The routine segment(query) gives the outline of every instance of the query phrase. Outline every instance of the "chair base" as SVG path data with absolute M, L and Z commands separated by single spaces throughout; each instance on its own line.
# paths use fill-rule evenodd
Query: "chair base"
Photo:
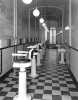
M 38 74 L 32 75 L 32 74 L 28 76 L 32 78 L 37 78 L 39 75 Z
M 21 96 L 17 95 L 12 99 L 15 100 L 23 100 L 21 99 L 26 100 L 31 100 L 31 96 L 29 95 Z
M 59 64 L 65 64 L 65 62 L 63 61 L 59 61 Z

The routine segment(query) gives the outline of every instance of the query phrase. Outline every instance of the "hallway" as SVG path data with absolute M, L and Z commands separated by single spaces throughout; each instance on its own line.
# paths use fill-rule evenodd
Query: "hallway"
M 56 62 L 56 56 L 57 58 L 56 50 L 54 49 L 47 49 L 45 53 L 44 59 L 42 61 L 42 66 L 41 66 L 37 68 L 37 72 L 39 75 L 39 77 L 35 79 L 32 79 L 29 77 L 28 76 L 30 73 L 30 69 L 27 69 L 27 89 L 27 93 L 31 94 L 32 98 L 32 100 L 78 100 L 78 90 L 75 85 L 70 73 L 65 65 L 57 65 Z M 17 68 L 15 75 L 14 73 L 10 73 L 4 80 L 0 82 L 0 100 L 13 100 L 13 98 L 18 92 L 18 70 Z

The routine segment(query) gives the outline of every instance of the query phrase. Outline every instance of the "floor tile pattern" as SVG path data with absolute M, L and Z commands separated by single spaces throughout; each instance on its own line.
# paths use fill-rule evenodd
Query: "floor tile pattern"
M 66 65 L 57 65 L 56 62 L 56 50 L 49 49 L 45 51 L 47 52 L 46 53 L 43 60 L 40 62 L 42 62 L 42 66 L 37 67 L 37 74 L 39 74 L 39 76 L 37 78 L 33 79 L 29 77 L 30 72 L 30 68 L 26 69 L 27 73 L 27 93 L 31 95 L 32 96 L 32 100 L 78 100 L 78 90 L 76 86 Z M 17 93 L 18 95 L 18 75 L 19 69 L 15 69 L 13 72 L 8 75 L 9 76 L 4 79 L 4 80 L 0 82 L 0 100 L 13 100 L 13 98 Z

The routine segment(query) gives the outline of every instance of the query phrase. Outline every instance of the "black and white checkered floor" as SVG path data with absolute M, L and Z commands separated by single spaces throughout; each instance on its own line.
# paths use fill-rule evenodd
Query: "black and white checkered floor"
M 65 65 L 56 65 L 56 52 L 57 51 L 53 50 L 50 49 L 46 51 L 46 54 L 44 60 L 42 62 L 42 66 L 41 66 L 37 68 L 37 72 L 39 75 L 40 76 L 35 79 L 33 79 L 29 77 L 28 76 L 30 73 L 30 69 L 27 69 L 27 92 L 29 94 L 32 96 L 32 100 L 78 100 L 78 90 L 76 86 L 77 85 L 75 85 L 70 73 Z M 17 69 L 15 75 L 13 72 L 8 75 L 9 76 L 4 79 L 4 80 L 0 82 L 0 100 L 13 100 L 13 98 L 18 92 L 18 71 Z

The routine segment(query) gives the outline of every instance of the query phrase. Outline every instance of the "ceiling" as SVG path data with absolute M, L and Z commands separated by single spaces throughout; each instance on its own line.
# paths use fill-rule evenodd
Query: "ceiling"
M 37 0 L 32 0 L 32 3 L 28 5 L 25 4 L 21 1 L 23 0 L 17 0 L 17 5 L 18 9 L 17 13 L 18 11 L 18 18 L 19 16 L 21 20 L 21 17 L 24 22 L 25 22 L 26 19 L 28 19 L 29 12 L 29 8 L 30 10 L 31 18 L 34 18 L 32 13 L 33 9 L 37 6 L 40 11 L 40 16 L 38 18 L 42 17 L 41 16 L 45 18 L 47 21 L 50 20 L 54 20 L 59 21 L 60 19 L 60 17 L 61 19 L 64 12 L 65 14 L 65 10 L 67 12 L 66 10 L 67 6 L 65 5 L 68 5 L 68 1 L 70 0 Z M 14 4 L 9 2 L 9 1 L 13 2 L 13 0 L 0 0 L 0 5 L 2 1 L 5 3 L 4 5 L 8 6 L 6 7 L 11 9 L 8 9 L 10 13 L 11 12 L 12 12 L 13 5 L 12 4 Z M 9 14 L 7 15 L 11 15 L 13 14 Z M 36 2 L 36 1 L 37 1 L 37 5 Z M 11 6 L 8 5 L 10 5 L 11 3 Z M 1 9 L 3 6 L 2 4 L 2 6 Z
M 38 8 L 39 7 L 44 6 L 48 6 L 46 7 L 50 6 L 49 7 L 55 6 L 61 8 L 63 8 L 65 5 L 65 1 L 67 0 L 33 0 L 31 4 L 27 6 L 33 7 L 33 9 L 36 5 L 36 1 L 37 3 Z
M 23 0 L 18 0 L 18 5 L 21 7 L 18 7 L 18 11 L 21 15 L 22 12 L 23 18 L 25 20 L 27 15 L 28 18 L 28 9 L 30 9 L 31 18 L 34 18 L 32 13 L 33 9 L 37 6 L 40 11 L 40 16 L 38 18 L 42 17 L 42 16 L 48 21 L 52 20 L 56 20 L 58 23 L 61 17 L 62 19 L 62 15 L 65 13 L 66 7 L 66 6 L 69 0 L 39 0 L 35 1 L 37 0 L 32 0 L 32 3 L 28 5 L 25 4 L 21 1 Z
M 53 12 L 54 11 L 55 13 L 56 13 L 56 11 L 55 12 L 53 8 L 55 8 L 55 10 L 56 10 L 56 8 L 60 10 L 64 10 L 65 7 L 65 3 L 67 0 L 33 0 L 32 3 L 30 5 L 26 5 L 24 4 L 24 7 L 26 7 L 26 8 L 29 7 L 30 9 L 35 8 L 37 6 L 38 8 L 43 8 L 44 9 L 44 8 L 50 12 L 52 11 Z M 48 8 L 46 9 L 46 7 Z M 36 3 L 37 2 L 37 3 Z M 53 9 L 53 10 L 52 9 Z M 44 10 L 43 10 L 44 11 Z M 51 13 L 50 13 L 51 14 Z
M 32 3 L 30 5 L 25 5 L 25 4 L 23 4 L 23 8 L 25 8 L 25 9 L 28 8 L 32 10 L 34 8 L 36 7 L 36 5 L 37 5 L 37 7 L 39 8 L 42 17 L 42 15 L 45 16 L 48 20 L 52 20 L 52 18 L 54 19 L 54 16 L 56 20 L 58 16 L 62 15 L 63 12 L 64 12 L 65 8 L 66 1 L 68 1 L 68 0 L 37 0 L 37 4 L 36 4 L 36 0 L 33 0 Z M 52 18 L 51 17 L 52 17 Z

